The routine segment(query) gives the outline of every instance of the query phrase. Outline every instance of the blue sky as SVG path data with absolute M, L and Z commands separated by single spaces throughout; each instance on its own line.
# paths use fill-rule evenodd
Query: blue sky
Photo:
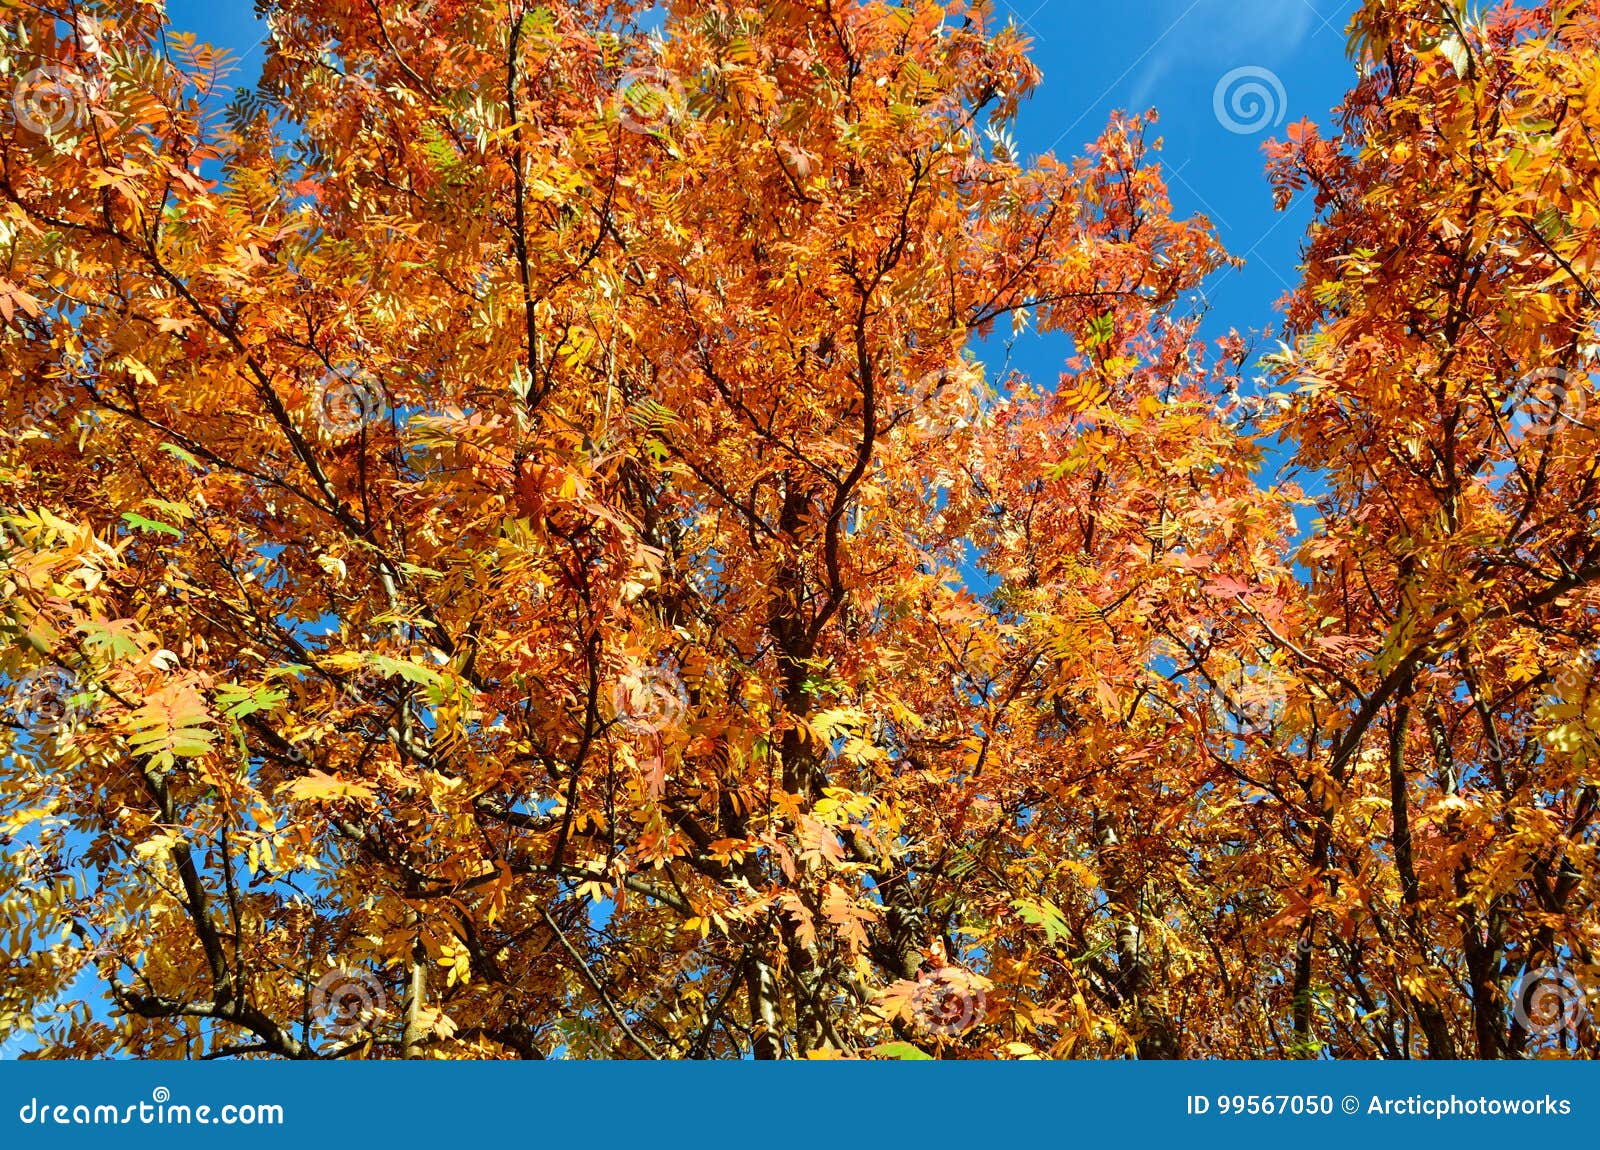
M 1091 3 L 1086 0 L 995 0 L 999 13 L 1012 15 L 1034 42 L 1034 57 L 1045 74 L 1041 90 L 1023 110 L 1015 136 L 1027 154 L 1052 150 L 1064 157 L 1079 153 L 1102 129 L 1112 111 L 1157 109 L 1162 164 L 1178 216 L 1206 215 L 1229 253 L 1247 260 L 1242 269 L 1218 273 L 1204 286 L 1208 335 L 1262 328 L 1277 321 L 1276 302 L 1297 283 L 1300 246 L 1312 214 L 1307 196 L 1282 213 L 1274 210 L 1261 147 L 1269 138 L 1284 138 L 1288 124 L 1308 118 L 1326 126 L 1356 74 L 1345 56 L 1345 26 L 1356 6 L 1353 0 L 1123 0 L 1119 3 Z M 1050 380 L 1059 369 L 1060 347 L 1018 347 L 1013 363 L 1040 382 Z M 1263 95 L 1264 103 L 1249 102 L 1252 84 Z M 1230 125 L 1216 114 L 1218 93 Z

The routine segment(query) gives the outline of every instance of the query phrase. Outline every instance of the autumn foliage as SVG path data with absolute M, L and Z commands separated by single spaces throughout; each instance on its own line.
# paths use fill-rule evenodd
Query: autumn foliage
M 1150 117 L 1117 117 L 1081 158 L 1025 160 L 1005 129 L 1040 80 L 1023 37 L 982 6 L 876 0 L 674 1 L 664 28 L 640 29 L 638 2 L 272 0 L 260 85 L 228 94 L 229 63 L 139 0 L 1 1 L 0 75 L 22 95 L 0 134 L 0 576 L 7 718 L 0 737 L 0 1026 L 57 1057 L 1520 1057 L 1600 1050 L 1600 811 L 1598 363 L 1600 331 L 1600 4 L 1588 0 L 1467 15 L 1464 2 L 1369 0 L 1351 22 L 1355 80 L 1331 137 L 1305 122 L 1267 149 L 1272 186 L 1318 205 L 1278 345 L 1201 340 L 1190 294 L 1230 261 L 1204 219 L 1173 218 Z M 1027 329 L 1067 334 L 1074 353 L 1055 380 L 994 372 L 985 337 Z

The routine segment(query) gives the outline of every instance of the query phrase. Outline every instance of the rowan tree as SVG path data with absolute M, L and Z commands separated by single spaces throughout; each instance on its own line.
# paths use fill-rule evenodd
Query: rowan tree
M 1597 1040 L 1584 992 L 1597 984 L 1595 875 L 1596 535 L 1596 255 L 1599 8 L 1592 4 L 1512 7 L 1469 20 L 1466 4 L 1369 3 L 1354 23 L 1352 44 L 1364 76 L 1342 108 L 1341 134 L 1327 141 L 1303 124 L 1273 156 L 1280 197 L 1313 188 L 1321 215 L 1308 242 L 1305 282 L 1288 307 L 1293 338 L 1279 365 L 1295 385 L 1294 404 L 1278 424 L 1303 464 L 1326 478 L 1322 527 L 1300 553 L 1310 576 L 1309 630 L 1279 645 L 1312 701 L 1306 736 L 1292 751 L 1321 792 L 1319 812 L 1297 832 L 1305 861 L 1296 912 L 1308 937 L 1325 937 L 1296 970 L 1296 1036 L 1350 1055 L 1493 1058 L 1570 1045 L 1592 1054 Z
M 1238 335 L 1207 345 L 1188 295 L 1228 261 L 1205 220 L 1174 218 L 1149 116 L 1117 116 L 1081 158 L 1023 160 L 1008 125 L 1040 80 L 1023 38 L 982 6 L 852 0 L 678 3 L 650 30 L 641 3 L 273 0 L 260 84 L 221 102 L 229 62 L 135 0 L 50 5 L 10 5 L 0 69 L 20 94 L 0 145 L 0 322 L 5 612 L 0 1023 L 61 1057 L 1063 1057 L 1511 1055 L 1595 1045 L 1586 1019 L 1557 1029 L 1525 999 L 1594 984 L 1594 454 L 1581 405 L 1594 392 L 1595 8 L 1504 10 L 1480 23 L 1421 0 L 1373 0 L 1352 25 L 1363 73 L 1331 141 L 1302 124 L 1271 156 L 1281 194 L 1314 183 L 1320 208 L 1270 396 L 1239 400 L 1256 346 Z M 1074 352 L 1055 381 L 986 369 L 996 336 L 1064 332 Z M 1327 490 L 1310 533 L 1295 524 L 1309 497 L 1267 464 L 1284 453 Z

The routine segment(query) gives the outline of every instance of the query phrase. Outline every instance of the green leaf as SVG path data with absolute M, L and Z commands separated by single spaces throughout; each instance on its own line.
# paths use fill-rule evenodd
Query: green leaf
M 1115 327 L 1114 317 L 1108 312 L 1096 317 L 1089 322 L 1083 344 L 1084 350 L 1092 350 L 1109 342 L 1114 335 Z
M 181 530 L 170 525 L 152 520 L 133 512 L 123 512 L 122 519 L 138 530 L 158 532 L 171 535 L 181 539 L 183 534 Z
M 917 1061 L 933 1060 L 931 1055 L 910 1043 L 902 1041 L 895 1041 L 873 1048 L 873 1053 L 880 1058 L 896 1060 Z
M 105 621 L 89 620 L 79 626 L 86 646 L 109 653 L 113 660 L 135 658 L 141 651 L 136 625 L 132 620 Z
M 385 677 L 399 676 L 403 679 L 419 686 L 436 688 L 443 687 L 445 681 L 443 676 L 439 671 L 418 663 L 382 655 L 375 655 L 369 661 L 384 673 Z
M 1070 929 L 1060 910 L 1050 903 L 1019 898 L 1012 901 L 1012 905 L 1022 919 L 1029 924 L 1041 927 L 1044 931 L 1048 943 L 1053 944 L 1059 939 L 1069 937 Z
M 202 463 L 193 455 L 182 447 L 170 442 L 163 442 L 158 448 L 198 470 L 204 470 Z
M 222 685 L 217 691 L 216 702 L 223 707 L 228 716 L 238 719 L 260 711 L 271 711 L 288 698 L 287 691 L 278 691 L 263 687 L 254 689 L 230 682 Z
M 460 681 L 429 665 L 382 655 L 368 655 L 364 662 L 374 667 L 386 678 L 397 676 L 409 683 L 422 687 L 428 700 L 437 706 L 456 696 L 461 689 Z
M 1535 219 L 1535 226 L 1544 238 L 1553 242 L 1565 237 L 1569 230 L 1566 219 L 1560 208 L 1554 205 L 1549 205 L 1542 210 Z

